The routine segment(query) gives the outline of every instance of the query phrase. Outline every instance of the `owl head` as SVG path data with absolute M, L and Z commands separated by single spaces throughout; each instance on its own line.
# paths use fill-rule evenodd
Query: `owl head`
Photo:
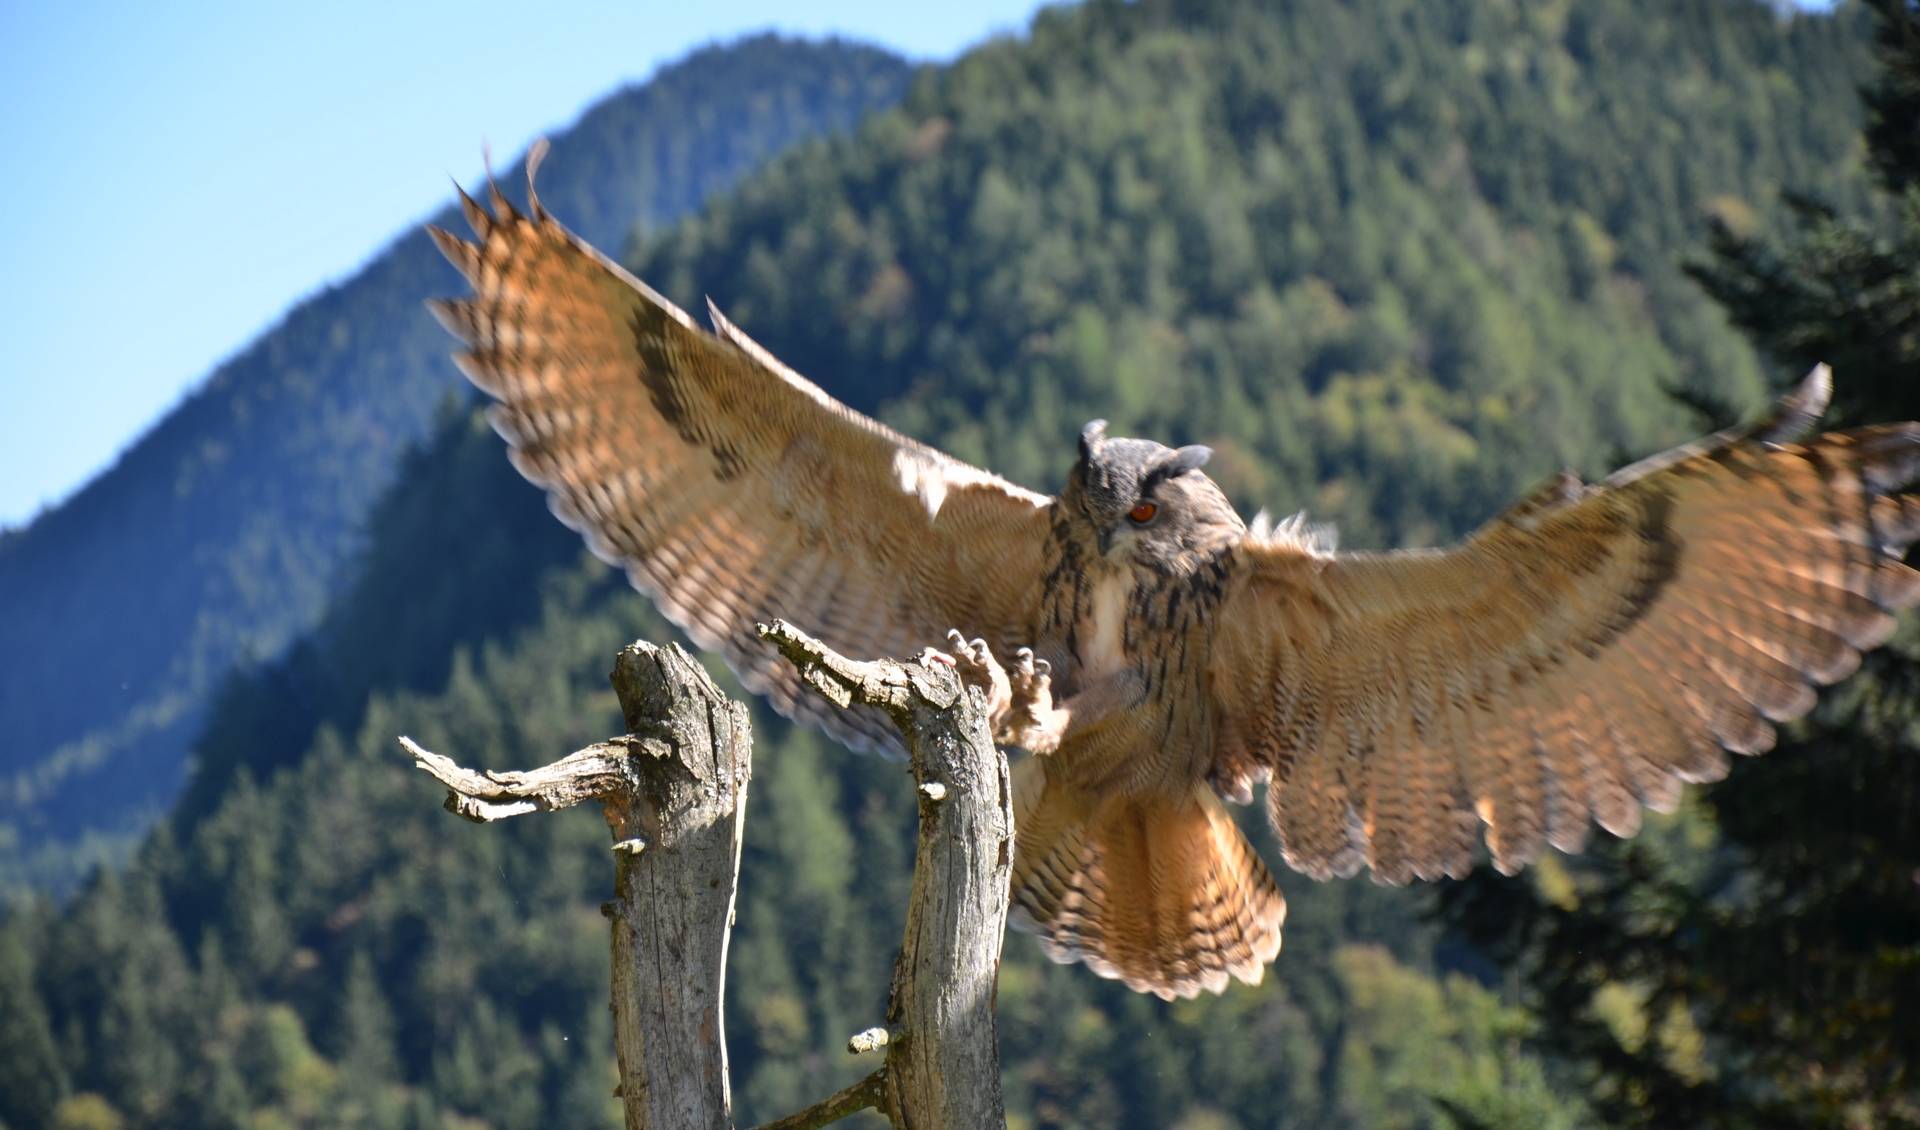
M 1106 421 L 1096 419 L 1082 430 L 1079 455 L 1064 496 L 1073 515 L 1084 522 L 1102 557 L 1116 564 L 1138 563 L 1165 568 L 1188 566 L 1199 556 L 1215 552 L 1244 534 L 1245 526 L 1219 488 L 1201 470 L 1212 454 L 1209 448 L 1197 445 L 1174 448 L 1149 440 L 1106 436 Z

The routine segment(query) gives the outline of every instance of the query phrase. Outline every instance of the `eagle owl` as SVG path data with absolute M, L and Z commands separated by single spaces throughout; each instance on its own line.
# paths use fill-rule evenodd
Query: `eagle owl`
M 720 652 L 748 686 L 787 714 L 859 747 L 897 748 L 899 737 L 878 713 L 829 709 L 757 638 L 755 623 L 784 617 L 850 656 L 909 656 L 960 633 L 961 660 L 977 671 L 1008 663 L 1011 693 L 995 736 L 1033 752 L 1016 767 L 1015 921 L 1038 934 L 1048 954 L 1167 998 L 1258 980 L 1279 947 L 1285 901 L 1222 801 L 1250 802 L 1258 782 L 1286 864 L 1317 879 L 1369 869 L 1387 884 L 1466 873 L 1482 836 L 1495 867 L 1511 873 L 1549 845 L 1578 852 L 1594 823 L 1621 837 L 1636 833 L 1643 809 L 1670 810 L 1684 782 L 1722 777 L 1731 752 L 1754 755 L 1895 629 L 1894 610 L 1920 603 L 1920 576 L 1899 558 L 1920 533 L 1920 424 L 1906 423 L 1802 438 L 1825 408 L 1828 375 L 1818 369 L 1767 419 L 1638 463 L 1590 486 L 1563 475 L 1450 549 L 1337 554 L 1295 523 L 1248 528 L 1204 471 L 1207 450 L 1113 437 L 1091 424 L 1060 496 L 1035 494 L 905 437 L 833 400 L 714 312 L 712 333 L 564 229 L 532 195 L 524 214 L 493 190 L 490 211 L 461 194 L 474 241 L 431 231 L 474 294 L 433 308 L 465 345 L 458 364 L 485 393 L 516 468 L 547 491 L 552 510 L 702 646 Z

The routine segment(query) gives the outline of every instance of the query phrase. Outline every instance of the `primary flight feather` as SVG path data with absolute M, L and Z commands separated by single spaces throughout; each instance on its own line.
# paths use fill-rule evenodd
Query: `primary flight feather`
M 1115 437 L 1090 424 L 1062 494 L 1040 496 L 899 434 L 833 400 L 712 311 L 712 332 L 562 228 L 532 194 L 524 214 L 493 190 L 490 211 L 461 194 L 472 242 L 433 228 L 434 241 L 472 285 L 472 297 L 433 304 L 436 315 L 467 345 L 457 362 L 485 393 L 516 468 L 547 491 L 552 510 L 702 646 L 720 652 L 748 686 L 787 714 L 857 746 L 896 749 L 899 737 L 881 715 L 828 709 L 757 637 L 755 623 L 784 617 L 846 655 L 903 656 L 949 643 L 974 672 L 1008 663 L 1011 695 L 996 721 L 999 740 L 1035 753 L 1016 767 L 1015 918 L 1054 956 L 1167 998 L 1258 980 L 1278 950 L 1285 905 L 1272 877 L 1223 807 L 1265 780 L 1269 816 L 1288 865 L 1317 878 L 1369 868 L 1386 882 L 1464 874 L 1483 835 L 1496 867 L 1515 871 L 1547 845 L 1579 851 L 1591 824 L 1632 836 L 1643 808 L 1670 809 L 1682 783 L 1723 776 L 1730 752 L 1756 754 L 1894 629 L 1893 611 L 1920 603 L 1920 575 L 1899 560 L 1920 534 L 1920 423 L 1801 437 L 1825 409 L 1829 375 L 1819 368 L 1764 423 L 1716 435 L 1586 485 L 1562 475 L 1451 550 L 1334 554 L 1295 526 L 1250 530 L 1202 470 L 1208 451 Z

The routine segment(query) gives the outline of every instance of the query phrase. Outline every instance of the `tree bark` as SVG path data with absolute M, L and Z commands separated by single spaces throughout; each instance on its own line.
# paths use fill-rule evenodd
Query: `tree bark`
M 614 839 L 615 899 L 602 908 L 612 922 L 612 1008 L 628 1130 L 732 1129 L 722 1010 L 726 959 L 737 880 L 752 745 L 746 709 L 726 697 L 685 650 L 636 642 L 618 654 L 611 678 L 630 732 L 529 772 L 475 772 L 400 738 L 419 766 L 448 786 L 448 809 L 480 823 L 599 799 Z
M 417 764 L 448 787 L 447 808 L 479 823 L 600 800 L 614 840 L 616 898 L 603 908 L 613 923 L 613 1013 L 628 1128 L 732 1128 L 722 1012 L 725 966 L 738 874 L 751 746 L 745 707 L 726 698 L 684 650 L 637 643 L 619 653 L 612 677 L 629 732 L 528 772 L 475 772 L 400 738 Z M 1006 760 L 991 741 L 986 695 L 962 680 L 951 659 L 929 649 L 914 662 L 849 660 L 781 621 L 760 629 L 813 689 L 843 708 L 862 703 L 885 709 L 906 737 L 919 807 L 919 838 L 905 937 L 893 974 L 886 1026 L 850 1040 L 853 1052 L 886 1048 L 885 1064 L 858 1084 L 771 1125 L 786 1130 L 822 1126 L 861 1109 L 878 1108 L 899 1128 L 1005 1127 L 994 1012 L 1012 854 L 1011 784 Z
M 799 670 L 810 686 L 838 705 L 869 704 L 887 710 L 906 738 L 919 806 L 919 835 L 906 930 L 891 985 L 880 1106 L 896 1127 L 923 1128 L 1005 1126 L 994 1016 L 997 978 L 1008 903 L 1013 831 L 1010 776 L 1006 760 L 992 742 L 985 695 L 962 681 L 947 657 L 925 652 L 916 663 L 850 661 L 782 621 L 760 630 Z
M 751 756 L 751 735 L 746 707 L 725 697 L 698 663 L 678 646 L 661 649 L 639 642 L 619 652 L 612 677 L 629 732 L 666 743 L 669 756 L 633 759 L 642 788 L 618 793 L 604 805 L 615 842 L 616 897 L 607 907 L 612 924 L 612 1008 L 628 1130 L 708 1127 L 729 1130 L 733 1126 L 723 1016 L 726 957 L 733 919 Z

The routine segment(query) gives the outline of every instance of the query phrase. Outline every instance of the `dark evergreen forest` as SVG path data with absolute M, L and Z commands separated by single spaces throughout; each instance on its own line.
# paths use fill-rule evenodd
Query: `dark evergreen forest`
M 1920 1126 L 1920 920 L 1920 626 L 1909 623 L 1889 650 L 1878 654 L 1771 754 L 1700 793 L 1669 829 L 1629 843 L 1601 842 L 1558 888 L 1479 874 L 1440 893 L 1447 920 L 1519 980 L 1540 1018 L 1539 1045 L 1576 1068 L 1569 1075 L 1611 1125 Z M 1836 411 L 1841 424 L 1920 418 L 1920 9 L 1907 0 L 1875 2 L 1878 71 L 1866 88 L 1868 157 L 1879 188 L 1876 224 L 1809 195 L 1789 196 L 1792 224 L 1778 239 L 1716 223 L 1708 253 L 1692 257 L 1686 269 L 1769 355 L 1791 369 L 1828 359 L 1848 375 Z M 1699 404 L 1703 426 L 1729 414 L 1723 406 Z
M 1044 10 L 1028 33 L 916 76 L 898 107 L 777 159 L 679 224 L 642 224 L 628 264 L 686 305 L 711 293 L 750 334 L 856 407 L 1040 489 L 1057 487 L 1085 418 L 1170 442 L 1207 442 L 1236 504 L 1339 522 L 1346 545 L 1422 545 L 1457 536 L 1563 465 L 1591 475 L 1757 407 L 1814 359 L 1833 360 L 1848 420 L 1920 416 L 1920 59 L 1912 0 L 1844 4 L 1834 16 L 1790 16 L 1750 0 L 1481 3 L 1464 0 L 1140 0 Z M 227 678 L 206 713 L 186 798 L 123 868 L 99 872 L 70 900 L 17 900 L 0 933 L 0 1123 L 7 1127 L 587 1126 L 615 1124 L 605 965 L 606 830 L 588 813 L 479 829 L 450 818 L 392 741 L 403 731 L 472 765 L 535 764 L 619 729 L 605 670 L 622 642 L 673 633 L 551 517 L 461 401 L 446 405 L 368 518 L 346 589 L 283 656 Z M 1398 889 L 1280 875 L 1291 906 L 1285 948 L 1262 987 L 1168 1005 L 1046 961 L 1029 938 L 1010 936 L 998 997 L 1011 1125 L 1117 1127 L 1900 1126 L 1920 1120 L 1912 1015 L 1920 993 L 1916 647 L 1898 645 L 1772 752 L 1622 844 L 1546 860 L 1522 877 Z M 901 770 L 787 726 L 756 702 L 757 752 L 729 989 L 729 1036 L 742 1124 L 782 1113 L 862 1074 L 842 1042 L 879 1018 L 911 861 L 911 811 Z M 547 173 L 591 180 L 592 149 L 557 147 Z M 392 314 L 343 310 L 353 327 Z

